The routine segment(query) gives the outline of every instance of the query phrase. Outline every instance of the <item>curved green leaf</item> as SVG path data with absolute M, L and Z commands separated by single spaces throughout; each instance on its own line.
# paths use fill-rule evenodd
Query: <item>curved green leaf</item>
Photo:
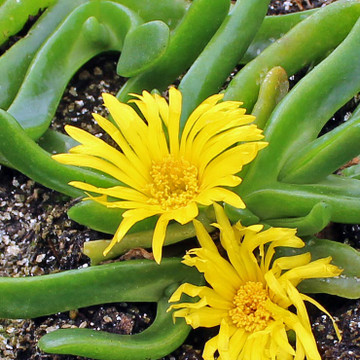
M 0 45 L 4 43 L 10 36 L 15 34 L 22 29 L 28 19 L 29 15 L 36 15 L 40 10 L 45 8 L 52 4 L 56 0 L 23 0 L 21 1 L 5 0 L 0 7 L 1 20 L 0 25 Z
M 132 31 L 128 33 L 125 39 L 121 55 L 117 67 L 117 73 L 122 76 L 127 77 L 135 76 L 149 69 L 165 52 L 169 42 L 170 31 L 167 25 L 160 21 L 153 21 L 139 26 Z
M 141 333 L 133 335 L 121 335 L 87 329 L 61 329 L 47 334 L 40 339 L 39 344 L 39 348 L 43 351 L 50 353 L 63 354 L 68 354 L 87 357 L 94 359 L 107 360 L 143 360 L 146 353 L 146 359 L 156 360 L 170 353 L 182 344 L 190 331 L 191 327 L 185 323 L 184 319 L 173 321 L 171 313 L 165 312 L 169 306 L 168 301 L 168 297 L 165 297 L 158 302 L 157 316 L 153 324 Z
M 293 218 L 272 219 L 268 219 L 264 222 L 270 226 L 277 227 L 296 228 L 298 236 L 312 235 L 321 231 L 327 226 L 330 221 L 331 217 L 331 208 L 327 204 L 323 202 L 319 202 L 312 208 L 308 215 L 303 217 Z

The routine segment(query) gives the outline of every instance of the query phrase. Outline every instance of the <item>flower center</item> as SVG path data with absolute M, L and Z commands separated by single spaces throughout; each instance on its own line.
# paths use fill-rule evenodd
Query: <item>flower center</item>
M 268 299 L 268 295 L 261 282 L 249 281 L 242 285 L 239 289 L 234 297 L 233 302 L 234 308 L 229 311 L 229 314 L 235 326 L 243 329 L 248 332 L 254 332 L 263 330 L 268 325 L 271 320 L 271 313 L 266 309 L 265 304 Z
M 161 205 L 164 210 L 171 210 L 180 208 L 186 206 L 199 193 L 198 174 L 198 169 L 188 161 L 182 158 L 175 158 L 169 155 L 168 157 L 158 162 L 153 161 L 150 173 L 153 182 L 148 186 L 152 199 L 149 201 L 153 204 Z

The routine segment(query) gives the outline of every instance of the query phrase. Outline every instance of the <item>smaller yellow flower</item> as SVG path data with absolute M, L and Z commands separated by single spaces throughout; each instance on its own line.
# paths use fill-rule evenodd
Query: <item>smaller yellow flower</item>
M 238 186 L 242 179 L 236 175 L 244 165 L 250 162 L 267 143 L 259 141 L 263 138 L 262 131 L 252 124 L 254 117 L 246 114 L 239 101 L 220 101 L 224 95 L 219 94 L 211 96 L 196 108 L 187 121 L 181 134 L 180 129 L 180 121 L 182 98 L 180 91 L 170 87 L 169 94 L 169 103 L 161 96 L 144 91 L 141 95 L 134 95 L 136 99 L 130 101 L 136 104 L 143 118 L 129 105 L 120 102 L 111 94 L 103 94 L 104 102 L 114 120 L 114 124 L 97 114 L 92 115 L 105 132 L 109 134 L 122 151 L 115 149 L 97 137 L 90 134 L 83 130 L 70 126 L 65 127 L 66 132 L 81 144 L 71 149 L 69 154 L 59 154 L 52 157 L 58 161 L 65 164 L 92 168 L 112 176 L 119 181 L 119 185 L 108 188 L 101 188 L 79 181 L 71 181 L 70 185 L 97 195 L 89 197 L 109 208 L 124 208 L 123 218 L 111 243 L 104 253 L 105 256 L 115 244 L 121 240 L 135 223 L 155 215 L 159 216 L 154 232 L 152 245 L 155 259 L 159 264 L 162 254 L 162 246 L 165 238 L 167 225 L 172 219 L 184 225 L 198 216 L 198 206 L 208 206 L 217 201 L 224 202 L 239 208 L 245 208 L 244 203 L 238 195 L 226 188 Z
M 310 253 L 273 260 L 275 248 L 279 246 L 300 248 L 304 246 L 303 240 L 295 236 L 295 229 L 273 228 L 262 231 L 263 225 L 244 227 L 239 223 L 232 227 L 220 205 L 214 204 L 217 221 L 216 227 L 220 228 L 220 242 L 227 252 L 229 262 L 219 255 L 217 248 L 201 223 L 194 221 L 201 248 L 190 250 L 184 258 L 183 263 L 189 266 L 195 266 L 204 276 L 209 286 L 201 287 L 186 283 L 181 285 L 170 298 L 169 302 L 178 302 L 183 294 L 201 298 L 197 303 L 179 303 L 171 305 L 169 309 L 177 309 L 174 313 L 174 318 L 183 317 L 192 328 L 203 327 L 212 327 L 220 325 L 219 334 L 206 343 L 203 354 L 205 360 L 213 360 L 217 351 L 221 360 L 283 360 L 294 359 L 321 360 L 311 328 L 304 300 L 313 304 L 331 317 L 321 305 L 311 298 L 299 292 L 295 287 L 304 279 L 337 276 L 343 271 L 331 264 L 331 257 L 320 259 L 312 262 Z M 286 331 L 293 330 L 296 335 L 296 348 L 294 349 L 289 343 Z M 339 340 L 340 336 L 337 326 L 333 321 Z

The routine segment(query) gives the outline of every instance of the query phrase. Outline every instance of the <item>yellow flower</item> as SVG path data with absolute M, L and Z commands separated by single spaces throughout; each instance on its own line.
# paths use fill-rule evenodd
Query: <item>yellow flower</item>
M 171 305 L 170 309 L 177 309 L 174 313 L 174 317 L 184 317 L 187 323 L 193 327 L 212 327 L 220 325 L 219 334 L 206 343 L 203 354 L 205 360 L 213 359 L 217 350 L 221 360 L 270 360 L 297 359 L 320 360 L 304 301 L 310 302 L 330 316 L 322 306 L 314 300 L 298 291 L 296 287 L 303 279 L 338 276 L 342 271 L 330 263 L 331 257 L 312 261 L 309 253 L 295 256 L 278 258 L 272 262 L 275 248 L 279 246 L 300 248 L 304 246 L 303 240 L 295 236 L 295 229 L 272 228 L 261 232 L 263 225 L 244 227 L 239 223 L 232 227 L 220 205 L 214 204 L 220 235 L 221 244 L 227 252 L 229 262 L 221 256 L 211 238 L 202 225 L 196 219 L 194 222 L 201 248 L 190 250 L 184 258 L 183 263 L 189 266 L 195 266 L 204 276 L 210 287 L 206 286 L 201 287 L 186 283 L 181 285 L 170 298 L 169 302 L 178 302 L 183 294 L 199 298 L 198 303 L 180 303 Z M 289 344 L 286 331 L 293 330 L 296 335 L 296 349 Z M 335 329 L 340 339 L 338 330 L 334 322 Z
M 154 259 L 159 263 L 161 259 L 162 247 L 169 221 L 175 220 L 181 224 L 188 223 L 198 215 L 198 205 L 208 206 L 217 201 L 225 202 L 239 208 L 244 208 L 244 203 L 237 194 L 225 188 L 240 185 L 241 179 L 236 175 L 243 166 L 253 160 L 259 150 L 265 147 L 268 143 L 256 141 L 263 138 L 262 131 L 251 123 L 255 117 L 245 114 L 245 109 L 239 108 L 240 102 L 231 101 L 219 102 L 224 95 L 215 95 L 210 97 L 197 107 L 188 119 L 181 135 L 180 132 L 180 120 L 182 101 L 181 92 L 172 87 L 169 92 L 169 105 L 162 96 L 144 91 L 141 95 L 134 95 L 137 99 L 131 100 L 139 108 L 145 122 L 131 106 L 120 102 L 111 94 L 103 94 L 104 103 L 115 121 L 115 125 L 98 114 L 92 114 L 104 131 L 108 133 L 121 149 L 119 151 L 98 138 L 80 129 L 70 126 L 65 127 L 67 133 L 81 144 L 71 149 L 69 154 L 60 154 L 52 157 L 64 164 L 88 167 L 101 171 L 112 176 L 120 182 L 119 186 L 100 188 L 78 181 L 70 182 L 70 185 L 86 191 L 101 195 L 97 197 L 89 196 L 94 200 L 110 208 L 127 209 L 111 243 L 104 252 L 105 256 L 115 244 L 120 241 L 134 224 L 146 218 L 156 215 L 160 215 L 155 228 L 153 238 Z

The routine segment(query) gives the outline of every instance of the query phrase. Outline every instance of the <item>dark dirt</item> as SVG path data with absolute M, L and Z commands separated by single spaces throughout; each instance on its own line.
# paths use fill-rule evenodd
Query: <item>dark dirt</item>
M 272 15 L 276 15 L 296 12 L 299 11 L 307 10 L 328 5 L 329 4 L 337 0 L 272 0 L 269 8 L 269 12 Z
M 1 166 L 0 171 L 0 276 L 32 276 L 89 266 L 89 259 L 81 253 L 83 243 L 94 239 L 109 238 L 109 236 L 86 228 L 68 219 L 66 212 L 76 201 L 41 186 L 16 171 Z M 43 354 L 35 344 L 43 334 L 59 328 L 88 328 L 113 332 L 121 334 L 132 334 L 142 331 L 152 323 L 156 309 L 154 304 L 133 304 L 120 303 L 94 306 L 46 317 L 29 320 L 0 320 L 0 360 L 41 360 L 45 359 L 60 360 L 86 359 L 80 357 Z M 99 129 L 92 120 L 91 113 L 96 112 L 107 115 L 102 105 L 101 92 L 109 92 L 115 94 L 124 82 L 115 72 L 118 54 L 105 54 L 92 60 L 76 74 L 66 90 L 52 125 L 57 130 L 62 131 L 64 124 L 74 124 L 94 133 L 100 133 Z M 319 296 L 318 300 L 327 307 L 338 320 L 338 325 L 343 331 L 343 340 L 340 344 L 336 339 L 331 323 L 328 317 L 311 308 L 310 312 L 315 336 L 323 359 L 342 359 L 347 360 L 360 359 L 360 322 L 359 301 L 353 301 L 327 296 Z M 184 345 L 164 359 L 169 360 L 194 360 L 201 359 L 201 353 L 204 343 L 216 333 L 216 329 L 205 330 L 199 329 L 191 332 Z M 311 0 L 293 1 L 272 1 L 268 12 L 272 14 L 287 13 L 322 6 L 332 1 Z M 355 247 L 360 249 L 360 225 L 332 224 L 327 231 L 334 239 L 344 241 Z M 327 131 L 346 119 L 360 99 L 354 99 L 332 118 L 327 125 Z M 298 74 L 291 80 L 295 82 L 304 74 Z
M 341 329 L 343 338 L 341 342 L 338 341 L 330 319 L 325 315 L 321 315 L 312 318 L 312 326 L 319 350 L 323 360 L 333 360 L 337 359 L 346 360 L 351 360 L 360 359 L 360 300 L 353 301 L 322 295 L 323 296 L 318 296 L 321 303 L 326 305 L 328 309 L 336 319 L 338 327 Z

